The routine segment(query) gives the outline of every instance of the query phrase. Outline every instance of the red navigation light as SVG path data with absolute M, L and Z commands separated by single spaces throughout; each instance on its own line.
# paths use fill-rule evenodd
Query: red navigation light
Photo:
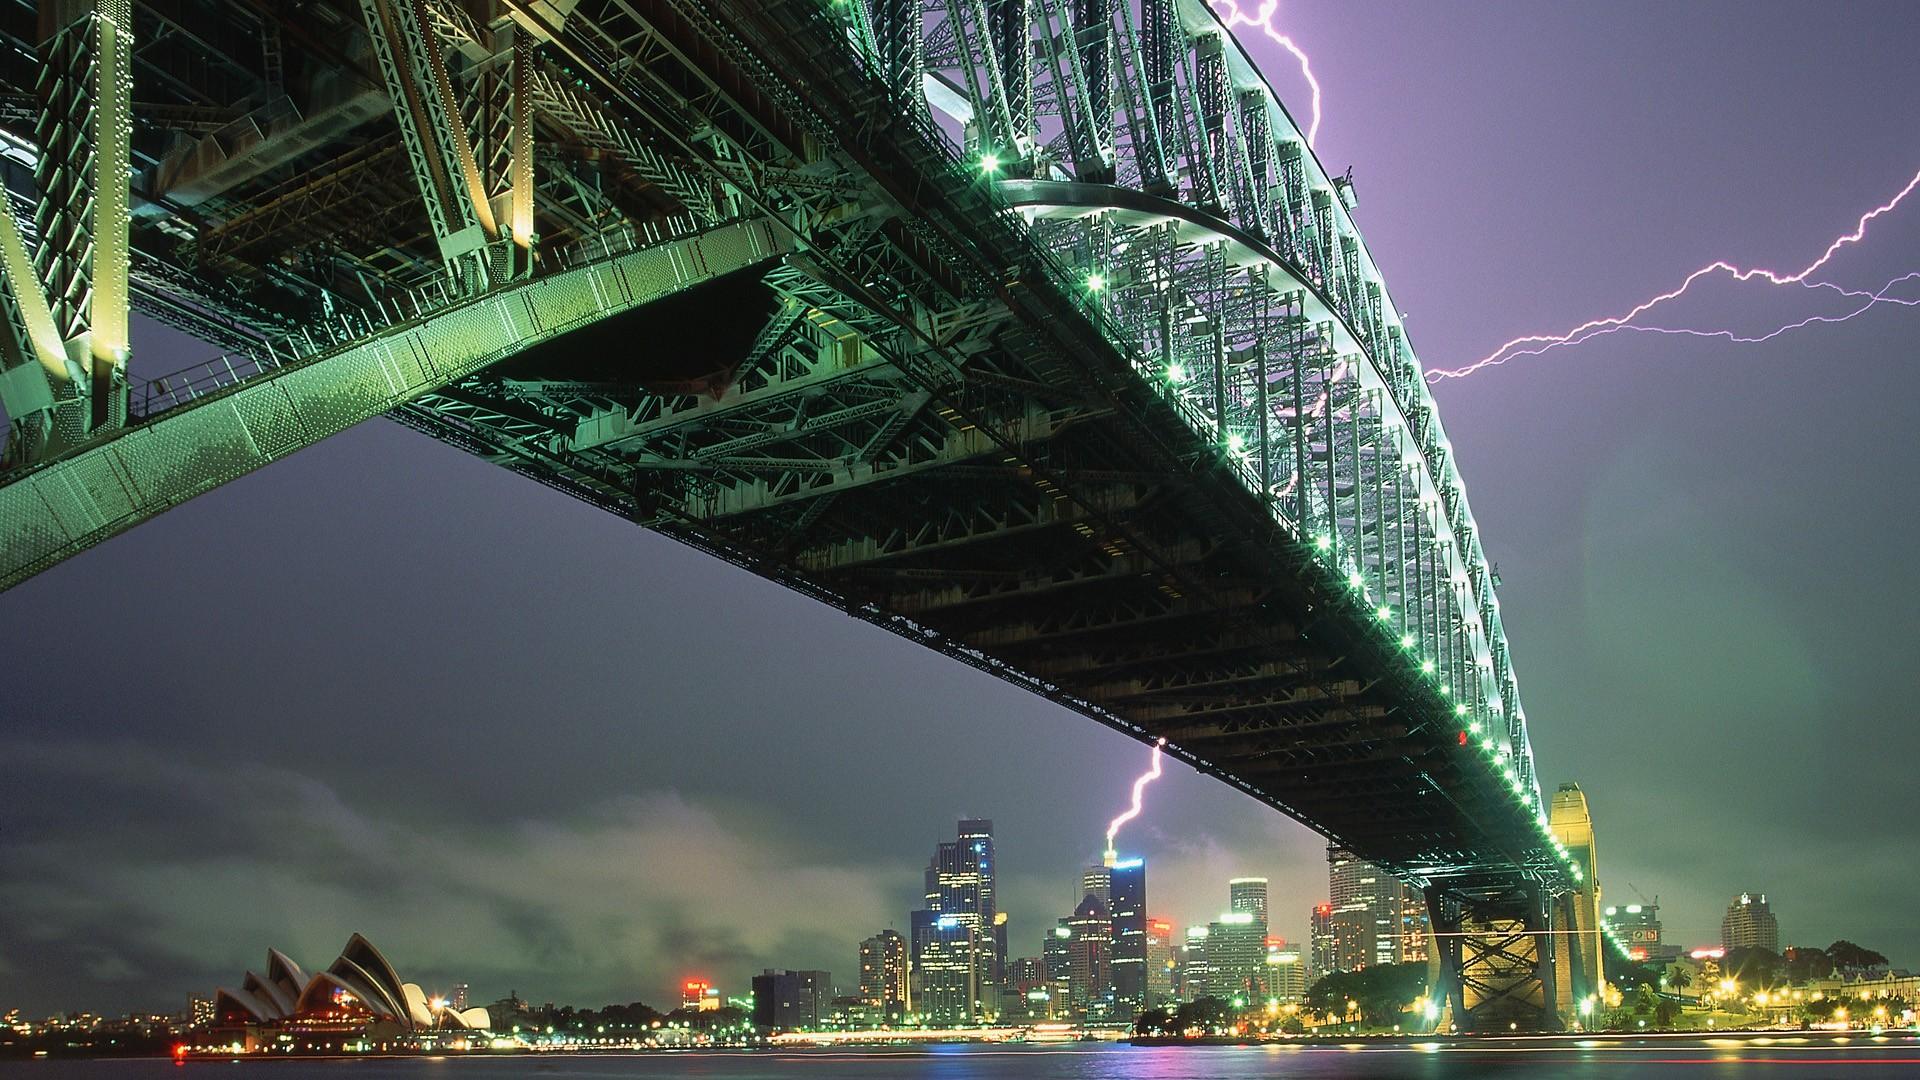
M 1459 745 L 1463 747 L 1468 745 L 1469 741 L 1469 737 L 1467 731 L 1463 730 L 1458 733 L 1457 740 Z
M 172 1059 L 177 1064 L 181 1064 L 186 1056 L 188 1048 L 183 1042 L 172 1046 Z

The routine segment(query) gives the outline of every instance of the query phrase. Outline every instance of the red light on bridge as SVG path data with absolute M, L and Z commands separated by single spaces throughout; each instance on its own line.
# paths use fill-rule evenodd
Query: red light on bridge
M 1464 747 L 1468 745 L 1469 739 L 1468 733 L 1464 730 L 1459 732 L 1457 737 L 1458 745 Z

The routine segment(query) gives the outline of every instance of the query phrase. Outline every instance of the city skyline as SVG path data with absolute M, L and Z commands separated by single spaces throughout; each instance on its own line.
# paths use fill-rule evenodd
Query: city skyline
M 317 957 L 360 928 L 404 958 L 410 976 L 544 998 L 669 1001 L 683 977 L 779 968 L 851 974 L 854 946 L 914 907 L 929 840 L 974 814 L 999 825 L 999 892 L 1017 940 L 1037 942 L 1136 776 L 1144 747 L 1047 703 L 386 423 L 377 421 L 201 499 L 5 595 L 0 612 L 71 642 L 110 622 L 129 665 L 98 681 L 62 665 L 21 667 L 0 741 L 0 905 L 0 1007 L 152 1007 L 244 968 L 269 943 Z M 1527 683 L 1544 788 L 1580 781 L 1607 842 L 1608 899 L 1660 893 L 1669 942 L 1712 945 L 1730 897 L 1761 889 L 1780 907 L 1782 945 L 1854 939 L 1912 965 L 1920 938 L 1897 918 L 1911 835 L 1883 821 L 1836 833 L 1829 810 L 1839 793 L 1896 789 L 1916 738 L 1901 711 L 1915 686 L 1893 598 L 1920 588 L 1896 540 L 1918 524 L 1883 497 L 1899 481 L 1882 442 L 1906 426 L 1899 366 L 1911 352 L 1911 316 L 1895 312 L 1751 350 L 1617 338 L 1437 387 L 1474 492 Z M 1884 6 L 1757 20 L 1708 64 L 1673 61 L 1725 29 L 1701 11 L 1436 13 L 1410 5 L 1363 10 L 1298 2 L 1285 10 L 1327 90 L 1322 158 L 1356 166 L 1361 218 L 1425 356 L 1470 359 L 1513 334 L 1575 322 L 1725 251 L 1786 262 L 1819 245 L 1910 174 L 1916 97 L 1895 60 L 1914 15 Z M 1155 868 L 1150 912 L 1184 926 L 1218 917 L 1230 877 L 1266 876 L 1277 932 L 1306 944 L 1308 906 L 1326 899 L 1324 840 L 1172 759 L 1119 846 Z M 1920 215 L 1906 213 L 1842 266 L 1849 282 L 1909 268 Z M 1732 83 L 1761 99 L 1703 124 L 1676 120 L 1670 100 L 1724 101 Z M 1670 61 L 1659 78 L 1624 87 L 1613 56 L 1645 45 Z M 1707 315 L 1749 321 L 1765 298 L 1709 296 Z M 1818 462 L 1781 445 L 1780 430 L 1830 432 Z M 140 363 L 206 352 L 154 330 Z M 1435 40 L 1457 51 L 1460 71 L 1432 73 L 1416 59 Z M 1275 47 L 1247 36 L 1278 85 L 1292 69 Z M 1756 90 L 1739 78 L 1743 62 L 1786 73 Z M 789 896 L 771 918 L 755 902 L 777 880 Z M 1723 165 L 1767 181 L 1714 186 Z

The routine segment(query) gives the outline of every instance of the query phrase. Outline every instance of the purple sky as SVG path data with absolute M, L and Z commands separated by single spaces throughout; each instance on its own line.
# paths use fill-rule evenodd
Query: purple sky
M 1035 952 L 1148 752 L 1060 709 L 388 423 L 374 422 L 192 503 L 0 597 L 9 637 L 71 643 L 63 653 L 12 651 L 0 756 L 0 1007 L 172 1007 L 259 962 L 270 944 L 322 965 L 356 928 L 384 945 L 407 978 L 541 1000 L 664 1002 L 681 976 L 707 974 L 735 993 L 760 966 L 824 967 L 850 982 L 857 938 L 905 922 L 928 853 L 962 815 L 995 818 L 1016 953 Z M 1912 389 L 1920 310 L 1889 308 L 1756 347 L 1621 335 L 1437 387 L 1501 588 L 1544 783 L 1578 779 L 1595 809 L 1607 899 L 1659 894 L 1673 940 L 1711 942 L 1730 895 L 1767 891 L 1791 944 L 1852 938 L 1920 967 L 1920 931 L 1911 918 L 1916 675 Z M 1429 367 L 1467 363 L 1508 338 L 1621 311 L 1714 258 L 1798 268 L 1920 169 L 1920 84 L 1911 75 L 1920 8 L 1909 4 L 1353 4 L 1292 0 L 1278 20 L 1311 55 L 1326 96 L 1318 151 L 1331 172 L 1355 165 L 1361 226 Z M 1269 874 L 1278 931 L 1297 940 L 1327 884 L 1320 844 L 1277 815 L 1173 763 L 1120 845 L 1150 859 L 1150 908 L 1189 923 L 1224 908 L 1228 876 Z M 1801 291 L 1716 283 L 1667 314 L 1692 325 L 1756 329 L 1831 306 Z M 1831 268 L 1834 282 L 1873 286 L 1920 266 L 1920 203 L 1888 217 Z M 1254 39 L 1277 86 L 1304 120 L 1306 99 L 1291 61 Z M 140 356 L 196 356 L 145 326 Z

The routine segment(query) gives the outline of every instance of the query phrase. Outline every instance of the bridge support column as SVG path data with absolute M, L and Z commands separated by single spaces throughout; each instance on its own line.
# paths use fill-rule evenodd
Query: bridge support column
M 34 217 L 39 249 L 30 254 L 10 219 L 0 237 L 0 270 L 5 276 L 6 345 L 0 363 L 0 391 L 14 428 L 7 452 L 9 463 L 44 459 L 84 440 L 93 432 L 124 425 L 127 406 L 126 362 L 128 357 L 132 12 L 130 0 L 48 0 L 39 5 L 41 70 L 37 86 L 40 114 L 33 135 L 39 151 L 34 177 L 41 193 Z
M 1430 963 L 1430 997 L 1443 1004 L 1442 1025 L 1465 1031 L 1559 1031 L 1560 1019 L 1554 1004 L 1552 950 L 1544 946 L 1550 932 L 1547 902 L 1535 884 L 1488 886 L 1430 886 L 1425 893 L 1435 946 Z

